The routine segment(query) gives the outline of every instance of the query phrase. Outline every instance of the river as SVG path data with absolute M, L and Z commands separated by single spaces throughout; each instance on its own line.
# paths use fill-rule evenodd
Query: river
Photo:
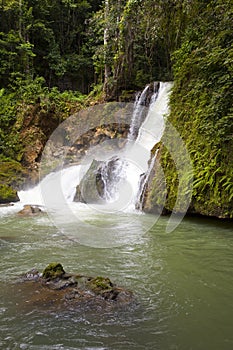
M 0 347 L 5 350 L 22 349 L 51 349 L 122 350 L 140 349 L 179 350 L 231 350 L 233 346 L 233 280 L 233 244 L 232 223 L 202 218 L 185 218 L 171 234 L 166 233 L 167 217 L 162 217 L 146 232 L 141 228 L 155 220 L 153 216 L 142 214 L 124 214 L 112 217 L 102 213 L 96 215 L 92 224 L 109 226 L 113 224 L 116 229 L 124 230 L 125 240 L 118 246 L 107 248 L 97 248 L 81 244 L 70 237 L 62 234 L 51 222 L 50 218 L 45 215 L 28 218 L 20 218 L 10 209 L 1 209 L 0 244 L 1 254 L 0 277 L 1 281 L 0 298 L 1 328 Z M 15 282 L 18 275 L 27 271 L 34 267 L 42 271 L 50 261 L 57 261 L 62 263 L 66 271 L 95 275 L 107 276 L 113 281 L 135 292 L 137 302 L 131 307 L 112 312 L 95 310 L 59 310 L 27 305 L 20 286 Z

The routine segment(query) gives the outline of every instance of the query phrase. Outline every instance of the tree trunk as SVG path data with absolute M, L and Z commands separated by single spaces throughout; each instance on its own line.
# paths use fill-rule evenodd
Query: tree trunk
M 104 63 L 105 61 L 104 68 L 104 90 L 107 96 L 109 94 L 109 90 L 108 86 L 111 70 L 108 63 L 108 54 L 109 36 L 109 28 L 110 24 L 109 19 L 109 15 L 110 9 L 109 0 L 105 0 L 105 19 L 104 38 Z

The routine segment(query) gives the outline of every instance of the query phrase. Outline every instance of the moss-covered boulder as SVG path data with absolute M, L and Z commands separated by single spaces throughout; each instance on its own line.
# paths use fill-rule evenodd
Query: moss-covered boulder
M 89 282 L 88 284 L 91 290 L 98 294 L 101 294 L 101 292 L 106 291 L 111 291 L 113 287 L 113 285 L 109 278 L 102 277 L 100 276 L 95 277 L 97 278 L 92 278 Z
M 65 272 L 62 265 L 59 263 L 54 262 L 56 263 L 51 263 L 45 268 L 43 272 L 42 277 L 46 279 L 50 279 L 61 278 L 65 273 Z
M 0 184 L 0 203 L 4 203 L 15 202 L 19 201 L 19 198 L 17 194 L 17 191 L 11 186 L 4 184 Z
M 26 176 L 26 172 L 22 165 L 16 161 L 6 158 L 0 158 L 0 203 L 4 203 L 15 202 L 19 200 L 17 193 L 17 188 L 18 190 L 25 180 Z

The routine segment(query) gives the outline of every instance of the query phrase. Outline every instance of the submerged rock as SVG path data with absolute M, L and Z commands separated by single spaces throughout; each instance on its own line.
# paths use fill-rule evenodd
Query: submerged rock
M 36 269 L 32 269 L 22 276 L 22 279 L 25 281 L 33 281 L 31 280 L 35 281 L 42 277 L 42 273 L 41 273 L 37 270 Z
M 109 278 L 100 276 L 94 277 L 87 276 L 80 274 L 69 274 L 64 271 L 63 266 L 59 263 L 51 263 L 46 267 L 42 273 L 34 269 L 21 276 L 20 281 L 23 285 L 21 283 L 20 291 L 24 290 L 24 294 L 28 305 L 30 304 L 43 307 L 54 306 L 58 308 L 72 309 L 84 307 L 90 307 L 95 309 L 104 308 L 111 309 L 116 306 L 119 307 L 131 304 L 135 299 L 133 293 L 126 289 L 122 288 L 111 282 Z
M 41 213 L 42 213 L 42 211 L 38 206 L 34 205 L 24 205 L 23 209 L 18 212 L 17 214 L 20 216 L 32 216 L 37 215 Z

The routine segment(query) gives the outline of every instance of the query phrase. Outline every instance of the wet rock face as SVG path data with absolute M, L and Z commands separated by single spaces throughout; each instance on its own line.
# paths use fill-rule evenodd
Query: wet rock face
M 150 83 L 149 87 L 147 91 L 147 93 L 145 97 L 145 101 L 144 102 L 145 106 L 149 107 L 150 103 L 151 103 L 151 99 L 155 92 L 158 92 L 159 90 L 160 83 L 158 82 L 153 82 L 155 83 Z
M 121 163 L 118 157 L 114 156 L 110 160 L 106 161 L 98 161 L 94 159 L 91 164 L 88 170 L 76 188 L 76 192 L 73 200 L 76 202 L 91 203 L 103 203 L 106 199 L 106 192 L 110 194 L 115 182 L 120 181 L 120 177 L 117 177 L 117 170 L 121 168 Z
M 46 166 L 51 167 L 51 170 L 54 170 L 54 162 L 58 161 L 64 156 L 64 165 L 73 164 L 79 164 L 89 151 L 94 148 L 98 145 L 105 143 L 109 143 L 108 147 L 113 147 L 113 149 L 122 149 L 127 141 L 127 136 L 129 131 L 130 125 L 123 123 L 113 123 L 111 124 L 105 124 L 94 128 L 87 131 L 78 137 L 72 145 L 68 144 L 67 139 L 72 139 L 73 137 L 71 131 L 65 131 L 62 129 L 57 131 L 56 140 L 55 144 L 51 143 L 46 145 L 46 153 L 43 153 L 43 156 L 46 161 Z M 83 122 L 85 126 L 85 119 Z
M 126 289 L 122 288 L 111 282 L 109 278 L 100 276 L 92 277 L 79 274 L 70 274 L 65 272 L 62 265 L 59 263 L 51 263 L 44 269 L 43 274 L 34 269 L 21 276 L 20 281 L 21 285 L 20 289 L 24 291 L 25 296 L 28 305 L 34 305 L 43 307 L 54 306 L 58 308 L 72 309 L 84 307 L 111 309 L 117 306 L 118 307 L 130 305 L 135 301 L 133 293 Z
M 101 201 L 101 188 L 103 191 L 103 186 L 101 178 L 101 176 L 99 176 L 99 170 L 101 166 L 104 163 L 101 161 L 93 160 L 88 170 L 79 184 L 76 189 L 76 193 L 74 199 L 75 202 L 92 203 L 97 203 Z

